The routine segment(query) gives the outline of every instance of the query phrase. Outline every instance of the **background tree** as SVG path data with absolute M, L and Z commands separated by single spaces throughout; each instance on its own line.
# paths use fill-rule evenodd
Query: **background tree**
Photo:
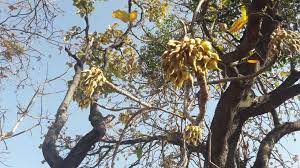
M 32 73 L 36 73 L 35 69 L 40 62 L 41 59 L 45 57 L 46 53 L 43 53 L 41 48 L 37 47 L 36 43 L 46 43 L 58 47 L 61 43 L 58 39 L 61 33 L 53 27 L 54 23 L 54 20 L 58 14 L 62 12 L 53 2 L 45 0 L 33 1 L 23 0 L 25 1 L 0 1 L 1 8 L 0 27 L 1 32 L 0 35 L 0 82 L 1 84 L 0 89 L 4 90 L 8 80 L 14 80 L 16 90 L 15 91 L 16 95 L 19 94 L 19 91 L 25 88 L 29 88 L 33 90 L 32 96 L 28 102 L 28 104 L 23 105 L 22 103 L 18 104 L 16 120 L 11 129 L 5 129 L 6 125 L 7 110 L 0 105 L 1 112 L 0 141 L 19 135 L 32 130 L 34 128 L 41 125 L 41 119 L 44 116 L 35 117 L 31 116 L 30 111 L 37 98 L 43 96 L 43 87 L 49 82 L 51 83 L 52 78 L 41 82 L 37 79 L 32 78 Z M 23 120 L 29 118 L 34 119 L 32 126 L 23 130 L 18 130 L 20 125 Z M 37 80 L 40 84 L 36 85 Z
M 124 162 L 130 162 L 125 167 L 141 166 L 146 167 L 268 167 L 269 165 L 283 167 L 294 167 L 299 157 L 288 152 L 280 140 L 284 137 L 291 141 L 295 132 L 300 130 L 299 110 L 297 97 L 300 92 L 299 80 L 300 74 L 298 70 L 300 45 L 299 20 L 299 3 L 293 0 L 285 1 L 257 0 L 247 1 L 229 0 L 221 1 L 193 0 L 189 1 L 163 0 L 129 0 L 125 8 L 115 10 L 111 15 L 118 19 L 118 23 L 112 23 L 104 32 L 90 31 L 90 18 L 101 1 L 74 0 L 73 5 L 77 8 L 79 17 L 84 20 L 85 26 L 75 24 L 64 36 L 65 53 L 73 59 L 74 77 L 67 83 L 68 89 L 55 115 L 55 120 L 51 121 L 41 148 L 46 162 L 52 167 L 123 167 Z M 89 109 L 89 117 L 80 122 L 90 122 L 92 129 L 84 135 L 68 136 L 64 131 L 69 115 L 68 108 L 74 100 L 80 109 Z M 13 50 L 14 55 L 19 55 L 19 50 Z M 7 54 L 3 57 L 8 58 Z

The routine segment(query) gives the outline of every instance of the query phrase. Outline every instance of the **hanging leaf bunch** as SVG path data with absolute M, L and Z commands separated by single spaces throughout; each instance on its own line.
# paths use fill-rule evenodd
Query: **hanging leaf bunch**
M 210 42 L 199 38 L 192 39 L 192 38 L 185 37 L 184 39 L 180 41 L 174 40 L 170 40 L 167 45 L 168 49 L 164 53 L 162 56 L 162 64 L 166 77 L 172 82 L 173 82 L 176 88 L 181 88 L 185 81 L 189 82 L 193 84 L 194 80 L 193 73 L 197 74 L 201 74 L 205 76 L 209 70 L 218 70 L 218 63 L 220 59 L 218 55 L 212 51 L 212 46 Z
M 278 43 L 282 43 L 286 48 L 287 49 L 292 52 L 299 52 L 300 50 L 300 33 L 295 31 L 287 30 L 282 29 L 284 28 L 280 28 L 278 29 L 277 29 L 272 33 L 271 38 L 272 40 L 270 41 L 276 41 Z
M 94 66 L 87 70 L 82 72 L 82 74 L 79 85 L 79 89 L 77 94 L 75 94 L 73 99 L 77 102 L 78 102 L 80 108 L 87 108 L 91 102 L 92 101 L 92 97 L 94 92 L 99 92 L 104 84 L 106 80 L 101 69 L 95 66 Z
M 196 146 L 200 140 L 202 136 L 203 132 L 203 130 L 200 126 L 196 125 L 187 125 L 184 132 L 184 138 L 188 144 L 192 144 Z

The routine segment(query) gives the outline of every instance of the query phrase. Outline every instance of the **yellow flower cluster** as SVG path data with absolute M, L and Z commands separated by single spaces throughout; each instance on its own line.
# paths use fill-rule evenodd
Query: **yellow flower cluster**
M 192 144 L 196 146 L 199 141 L 201 138 L 203 133 L 203 129 L 199 126 L 193 125 L 187 125 L 185 129 L 184 136 L 185 139 L 188 144 Z
M 200 73 L 206 75 L 208 70 L 218 69 L 218 63 L 220 59 L 218 55 L 212 51 L 212 46 L 210 42 L 205 40 L 201 40 L 200 38 L 191 39 L 186 36 L 182 41 L 172 40 L 168 41 L 168 50 L 163 53 L 162 58 L 162 65 L 167 78 L 175 84 L 176 88 L 181 88 L 184 82 L 187 81 L 194 83 L 192 72 L 196 73 Z
M 103 85 L 105 83 L 106 79 L 103 74 L 102 70 L 99 68 L 94 66 L 90 69 L 82 72 L 81 81 L 80 79 L 79 87 L 82 91 L 83 92 L 83 96 L 81 97 L 75 97 L 75 99 L 78 103 L 79 101 L 79 107 L 83 108 L 87 108 L 91 102 L 93 94 L 95 91 L 99 91 Z

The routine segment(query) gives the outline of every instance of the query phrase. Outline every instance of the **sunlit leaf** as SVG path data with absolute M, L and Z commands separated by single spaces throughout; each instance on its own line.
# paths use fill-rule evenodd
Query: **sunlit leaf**
M 260 61 L 256 60 L 247 60 L 247 63 L 254 64 L 258 63 Z
M 130 17 L 129 21 L 132 22 L 134 22 L 137 18 L 137 11 L 134 11 L 130 13 Z
M 242 6 L 241 9 L 242 16 L 235 21 L 232 25 L 229 31 L 232 32 L 236 32 L 244 27 L 244 26 L 248 21 L 248 17 L 246 11 L 246 7 L 244 6 Z
M 122 21 L 126 23 L 129 22 L 134 22 L 137 18 L 137 11 L 134 11 L 129 14 L 129 13 L 123 10 L 117 9 L 119 10 L 114 11 L 112 14 L 112 16 L 116 18 L 121 20 Z
M 285 72 L 283 71 L 279 73 L 281 77 L 287 77 L 290 73 L 289 72 Z
M 230 2 L 230 0 L 222 0 L 221 2 L 221 6 L 227 6 Z

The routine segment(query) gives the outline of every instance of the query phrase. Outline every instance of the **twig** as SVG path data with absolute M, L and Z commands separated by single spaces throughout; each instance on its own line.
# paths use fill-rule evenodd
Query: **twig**
M 182 116 L 177 114 L 166 110 L 160 107 L 157 107 L 153 106 L 150 104 L 140 100 L 140 99 L 136 97 L 127 91 L 122 89 L 118 87 L 112 83 L 108 81 L 106 81 L 106 84 L 113 89 L 118 93 L 123 95 L 136 102 L 148 108 L 148 109 L 157 110 L 164 111 L 162 112 L 168 113 L 172 115 L 176 116 L 180 118 L 185 118 Z
M 259 75 L 268 69 L 276 62 L 277 58 L 273 58 L 273 60 L 272 60 L 266 65 L 262 68 L 256 72 L 250 75 L 245 76 L 233 77 L 223 79 L 219 80 L 211 81 L 207 82 L 207 84 L 215 84 L 227 82 L 232 81 L 243 80 L 247 80 L 247 79 L 255 77 Z
M 15 134 L 16 131 L 21 123 L 27 115 L 29 112 L 29 110 L 34 102 L 40 91 L 40 88 L 38 88 L 32 97 L 25 110 L 24 111 L 20 108 L 18 107 L 21 112 L 22 110 L 21 116 L 16 122 L 14 126 L 11 131 L 7 132 L 1 133 L 0 137 L 0 141 L 13 137 L 14 137 L 23 133 L 27 131 L 33 129 L 31 128 L 30 128 L 19 133 Z M 36 127 L 35 125 L 34 127 Z
M 112 168 L 114 168 L 115 163 L 114 161 L 116 157 L 118 149 L 125 134 L 125 132 L 130 125 L 131 121 L 137 116 L 150 111 L 149 110 L 148 108 L 144 108 L 142 109 L 141 109 L 132 115 L 129 119 L 121 133 L 121 134 L 117 143 L 116 144 L 113 154 L 112 158 L 111 167 Z
M 126 96 L 132 100 L 140 104 L 141 104 L 146 107 L 151 108 L 153 107 L 149 104 L 140 100 L 140 99 L 136 97 L 130 93 L 126 91 L 119 88 L 112 83 L 108 81 L 106 81 L 106 84 L 113 89 L 119 93 Z
M 204 3 L 205 0 L 199 0 L 198 4 L 195 11 L 194 11 L 191 23 L 189 29 L 193 37 L 193 32 L 194 22 L 195 24 L 197 17 L 198 19 L 198 14 L 199 14 L 203 3 Z

